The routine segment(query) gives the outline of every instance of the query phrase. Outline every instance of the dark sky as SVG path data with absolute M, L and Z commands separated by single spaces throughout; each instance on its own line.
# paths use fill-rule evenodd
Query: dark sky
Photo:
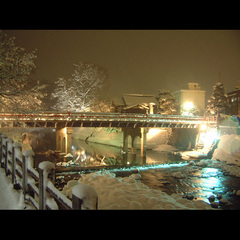
M 219 79 L 219 71 L 220 73 L 220 79 L 224 84 L 227 91 L 232 91 L 240 80 L 240 30 L 4 30 L 8 35 L 16 37 L 16 42 L 21 46 L 29 50 L 38 49 L 36 62 L 37 68 L 35 72 L 35 78 L 43 82 L 54 83 L 60 77 L 69 77 L 74 68 L 73 64 L 81 60 L 92 61 L 108 69 L 112 95 L 116 95 L 121 96 L 122 93 L 152 93 L 156 94 L 158 89 L 164 88 L 173 91 L 181 89 L 182 85 L 188 82 L 197 82 L 201 84 L 202 89 L 207 91 L 207 99 L 212 92 L 212 87 Z

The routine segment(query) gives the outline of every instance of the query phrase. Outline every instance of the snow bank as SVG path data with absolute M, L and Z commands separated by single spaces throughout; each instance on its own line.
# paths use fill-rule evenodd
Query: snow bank
M 22 191 L 18 191 L 14 189 L 13 188 L 12 183 L 10 178 L 5 176 L 5 170 L 2 168 L 0 168 L 0 210 L 3 209 L 35 209 L 30 205 L 25 205 L 23 193 Z
M 222 136 L 218 145 L 218 148 L 214 151 L 212 159 L 221 161 L 223 164 L 220 166 L 228 173 L 233 176 L 240 177 L 240 136 L 238 135 L 230 134 L 232 135 L 226 135 Z
M 214 151 L 213 155 L 213 159 L 215 160 L 224 161 L 228 164 L 232 164 L 235 165 L 240 166 L 240 136 L 238 135 L 230 134 L 232 135 L 226 135 L 222 136 L 218 145 L 218 148 Z
M 182 198 L 182 194 L 177 194 L 167 195 L 166 193 L 159 190 L 151 189 L 140 181 L 142 175 L 138 174 L 135 174 L 128 177 L 115 177 L 116 174 L 106 171 L 104 172 L 95 172 L 90 174 L 82 175 L 78 181 L 70 181 L 70 183 L 65 186 L 62 192 L 64 195 L 71 197 L 72 193 L 72 188 L 79 183 L 83 184 L 87 184 L 95 189 L 97 193 L 98 197 L 98 209 L 212 209 L 210 205 L 201 200 L 196 201 L 192 201 Z
M 191 159 L 197 159 L 206 158 L 207 156 L 207 154 L 201 153 L 197 151 L 184 151 L 186 152 L 181 152 L 181 157 L 186 160 Z
M 94 188 L 87 184 L 76 184 L 72 189 L 72 194 L 80 199 L 82 199 L 83 200 L 81 208 L 82 210 L 86 209 L 90 209 L 94 210 L 95 209 L 96 211 L 97 201 L 97 193 Z
M 172 152 L 177 151 L 179 150 L 175 147 L 167 144 L 161 144 L 163 145 L 158 145 L 158 147 L 153 149 L 155 151 L 168 152 Z

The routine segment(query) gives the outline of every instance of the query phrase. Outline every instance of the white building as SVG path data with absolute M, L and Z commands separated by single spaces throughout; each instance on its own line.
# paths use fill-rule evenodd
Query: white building
M 180 90 L 173 93 L 176 98 L 176 99 L 180 106 L 180 113 L 184 115 L 190 115 L 194 114 L 195 110 L 197 110 L 197 114 L 196 112 L 195 115 L 202 115 L 204 114 L 205 106 L 205 95 L 206 91 L 202 90 L 199 84 L 200 83 L 189 83 L 185 85 L 184 85 L 183 89 Z

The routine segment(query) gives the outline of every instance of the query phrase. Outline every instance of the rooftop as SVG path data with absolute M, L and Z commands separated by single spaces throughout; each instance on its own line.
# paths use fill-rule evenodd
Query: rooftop
M 157 104 L 157 101 L 154 95 L 152 94 L 123 94 L 121 98 L 120 97 L 116 97 L 113 99 L 115 104 L 115 105 L 132 106 L 146 103 L 147 104 L 154 103 L 152 104 Z

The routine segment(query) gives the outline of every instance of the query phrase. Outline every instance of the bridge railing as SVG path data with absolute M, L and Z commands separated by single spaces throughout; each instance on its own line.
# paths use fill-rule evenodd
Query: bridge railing
M 12 187 L 23 192 L 24 200 L 31 202 L 34 207 L 39 210 L 43 210 L 45 209 L 52 210 L 56 210 L 60 206 L 65 209 L 72 209 L 81 210 L 84 205 L 84 197 L 74 196 L 76 195 L 72 194 L 72 201 L 64 195 L 54 186 L 55 178 L 55 166 L 53 163 L 46 161 L 40 163 L 37 171 L 34 167 L 34 152 L 31 150 L 26 150 L 22 153 L 22 145 L 19 143 L 14 143 L 13 139 L 2 133 L 0 138 L 1 144 L 0 143 L 1 156 L 1 167 L 5 169 L 6 177 L 11 175 Z M 75 192 L 81 192 L 82 184 L 74 186 Z M 97 197 L 93 200 L 97 203 L 90 209 L 97 209 L 98 202 Z
M 54 120 L 65 120 L 69 121 L 74 120 L 97 120 L 95 121 L 101 120 L 112 121 L 116 120 L 129 121 L 129 120 L 136 121 L 140 120 L 147 121 L 158 121 L 162 120 L 167 121 L 182 121 L 180 122 L 187 121 L 201 121 L 216 122 L 216 118 L 199 116 L 194 116 L 172 115 L 150 114 L 126 113 L 113 113 L 107 112 L 103 113 L 99 112 L 55 112 L 57 111 L 51 112 L 41 112 L 28 114 L 0 113 L 0 121 L 10 121 L 17 120 L 21 121 L 28 120 L 34 121 L 35 120 L 49 121 Z

